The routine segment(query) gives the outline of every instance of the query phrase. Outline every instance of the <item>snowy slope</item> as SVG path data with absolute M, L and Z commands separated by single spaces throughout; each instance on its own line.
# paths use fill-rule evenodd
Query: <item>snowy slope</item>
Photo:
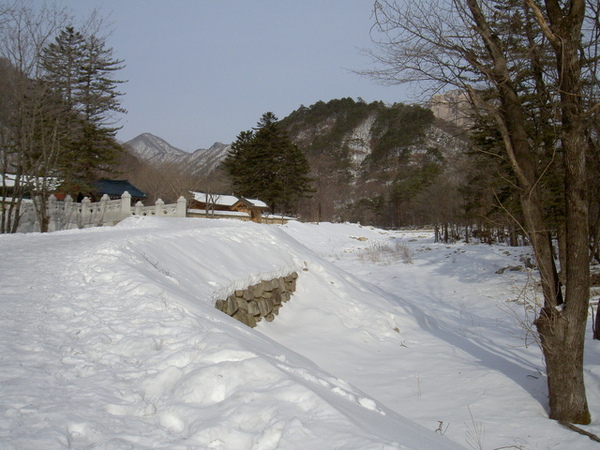
M 0 449 L 68 448 L 363 449 L 442 449 L 446 448 L 595 449 L 598 444 L 548 419 L 544 371 L 540 351 L 519 321 L 526 320 L 535 297 L 535 272 L 497 270 L 519 264 L 528 249 L 458 243 L 449 245 L 434 243 L 429 231 L 386 231 L 349 224 L 289 224 L 276 227 L 228 220 L 131 218 L 114 227 L 49 233 L 0 236 Z M 250 329 L 214 309 L 214 301 L 238 288 L 298 270 L 298 290 L 273 322 Z M 597 342 L 589 340 L 586 350 L 586 383 L 594 422 L 584 429 L 600 434 L 600 355 Z
M 202 172 L 209 173 L 215 170 L 228 154 L 231 149 L 231 144 L 224 144 L 216 141 L 209 149 L 199 149 L 193 152 L 186 160 L 188 164 L 194 167 L 200 168 Z
M 393 306 L 380 292 L 327 262 L 290 237 L 285 229 L 241 222 L 194 219 L 130 218 L 117 227 L 55 232 L 51 234 L 0 235 L 0 448 L 152 448 L 281 449 L 460 448 L 456 443 L 412 422 L 348 382 L 256 330 L 248 328 L 214 309 L 214 300 L 240 287 L 293 270 L 300 271 L 299 294 L 287 304 L 297 310 L 306 304 L 317 320 L 323 314 L 306 300 L 319 296 L 326 311 L 334 311 L 338 290 L 355 297 L 352 306 L 359 316 L 348 310 L 331 320 L 346 327 L 353 340 L 348 343 L 350 353 L 365 339 L 400 344 L 400 334 L 392 329 L 399 324 Z
M 542 355 L 533 338 L 532 330 L 525 327 L 535 316 L 536 272 L 506 270 L 500 275 L 496 271 L 521 264 L 522 256 L 530 257 L 530 249 L 496 246 L 434 243 L 431 233 L 420 231 L 386 231 L 349 224 L 308 224 L 290 223 L 284 227 L 288 233 L 359 282 L 360 292 L 325 269 L 297 294 L 303 300 L 287 304 L 275 322 L 259 324 L 259 330 L 305 356 L 397 412 L 469 448 L 560 449 L 596 449 L 598 444 L 559 425 L 547 417 L 546 383 Z M 586 430 L 600 435 L 600 354 L 598 341 L 593 341 L 589 330 L 586 348 L 586 386 L 593 422 Z M 386 338 L 387 324 L 363 309 L 364 305 L 375 305 L 396 324 L 400 341 Z M 333 299 L 356 311 L 356 322 L 351 322 L 330 306 Z M 337 284 L 341 288 L 317 297 L 311 293 L 317 283 Z M 403 257 L 403 248 L 408 250 L 408 258 Z
M 163 139 L 149 133 L 143 133 L 126 143 L 126 145 L 132 150 L 135 155 L 144 160 L 151 162 L 174 161 L 185 157 L 189 154 L 178 148 L 171 145 Z
M 197 149 L 192 154 L 171 145 L 163 139 L 148 133 L 143 133 L 136 137 L 126 143 L 127 147 L 132 151 L 134 155 L 141 159 L 151 163 L 178 163 L 191 168 L 198 172 L 209 173 L 216 169 L 217 167 L 227 155 L 231 149 L 231 145 L 215 142 L 209 149 Z

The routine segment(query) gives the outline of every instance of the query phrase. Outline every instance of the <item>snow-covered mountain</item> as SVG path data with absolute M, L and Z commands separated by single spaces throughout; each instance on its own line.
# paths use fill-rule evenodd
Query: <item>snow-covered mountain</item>
M 232 145 L 216 142 L 208 149 L 199 149 L 191 153 L 185 151 L 173 146 L 161 138 L 149 133 L 144 133 L 125 143 L 131 150 L 133 154 L 144 161 L 157 163 L 172 162 L 183 163 L 198 171 L 209 172 L 213 171 L 226 156 Z
M 220 142 L 215 142 L 209 149 L 199 149 L 190 155 L 188 159 L 189 163 L 195 166 L 202 167 L 207 172 L 212 172 L 223 160 L 227 155 L 231 148 L 231 144 L 224 144 Z
M 185 157 L 188 153 L 170 144 L 163 139 L 149 133 L 144 133 L 125 143 L 133 150 L 134 154 L 141 159 L 148 161 L 158 162 L 175 160 Z

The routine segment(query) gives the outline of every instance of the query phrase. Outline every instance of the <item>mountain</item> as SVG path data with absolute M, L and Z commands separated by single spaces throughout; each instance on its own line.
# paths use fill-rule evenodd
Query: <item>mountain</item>
M 409 225 L 416 215 L 431 209 L 426 203 L 430 200 L 420 199 L 421 211 L 416 210 L 416 199 L 425 195 L 447 169 L 465 144 L 456 132 L 457 126 L 437 118 L 432 110 L 418 105 L 373 103 L 344 98 L 324 102 L 320 101 L 309 107 L 302 106 L 280 121 L 293 141 L 304 151 L 312 170 L 317 190 L 306 203 L 304 215 L 312 220 L 331 220 L 356 222 L 388 226 Z
M 200 149 L 191 154 L 187 160 L 192 166 L 202 168 L 207 173 L 214 171 L 221 162 L 227 155 L 231 148 L 231 144 L 224 144 L 216 141 L 209 149 Z
M 133 151 L 134 155 L 145 161 L 152 162 L 160 162 L 176 160 L 185 157 L 188 153 L 171 145 L 161 138 L 149 133 L 144 133 L 125 143 Z
M 173 146 L 161 138 L 149 133 L 144 133 L 125 143 L 135 156 L 142 160 L 153 163 L 163 163 L 167 162 L 181 163 L 198 171 L 208 173 L 214 170 L 221 161 L 225 158 L 231 147 L 230 145 L 217 142 L 212 145 L 209 149 L 199 149 L 191 153 L 185 151 Z

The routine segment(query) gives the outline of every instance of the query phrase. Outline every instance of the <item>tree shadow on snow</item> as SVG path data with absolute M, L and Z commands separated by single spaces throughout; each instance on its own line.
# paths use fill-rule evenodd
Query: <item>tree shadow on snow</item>
M 444 320 L 442 316 L 458 312 L 450 305 L 445 310 L 440 308 L 437 313 L 425 311 L 418 306 L 402 298 L 395 296 L 397 302 L 409 312 L 423 330 L 454 347 L 460 349 L 475 358 L 482 366 L 502 374 L 513 381 L 529 394 L 546 409 L 548 403 L 547 397 L 545 371 L 544 366 L 533 363 L 506 343 L 496 343 L 490 338 L 479 335 L 467 336 L 465 330 L 467 326 L 463 327 L 457 324 L 455 319 Z M 515 330 L 508 327 L 500 327 L 496 324 L 492 325 L 490 318 L 474 317 L 487 331 L 486 325 L 496 326 L 495 334 L 510 333 Z M 424 303 L 429 306 L 440 303 L 439 297 L 434 294 Z M 422 291 L 415 294 L 422 298 L 424 294 Z M 467 320 L 474 320 L 472 316 Z

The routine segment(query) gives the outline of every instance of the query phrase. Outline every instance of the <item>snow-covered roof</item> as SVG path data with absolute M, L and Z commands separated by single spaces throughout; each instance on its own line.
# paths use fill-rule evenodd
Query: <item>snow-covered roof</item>
M 14 187 L 15 179 L 15 175 L 12 175 L 8 174 L 5 176 L 1 174 L 0 175 L 0 185 L 6 186 L 9 187 Z
M 203 193 L 199 192 L 195 192 L 191 192 L 194 196 L 194 200 L 195 200 L 201 203 L 218 205 L 225 206 L 232 206 L 239 200 L 238 197 L 230 195 L 210 194 Z
M 253 206 L 261 208 L 268 208 L 267 204 L 264 202 L 260 200 L 256 199 L 252 199 L 244 198 L 244 200 L 245 200 L 253 205 Z
M 48 188 L 52 190 L 57 188 L 61 181 L 56 177 L 47 177 L 45 178 L 22 175 L 20 181 L 22 183 L 35 185 L 33 186 L 38 187 L 46 183 Z M 0 185 L 10 187 L 14 187 L 17 176 L 13 174 L 8 174 L 4 175 L 0 174 Z
M 239 201 L 245 202 L 251 206 L 259 208 L 263 208 L 267 209 L 268 207 L 266 203 L 260 200 L 256 199 L 250 199 L 243 197 L 239 197 L 231 195 L 210 194 L 199 192 L 191 191 L 196 201 L 201 203 L 208 204 L 212 204 L 220 206 L 226 206 L 231 207 Z

